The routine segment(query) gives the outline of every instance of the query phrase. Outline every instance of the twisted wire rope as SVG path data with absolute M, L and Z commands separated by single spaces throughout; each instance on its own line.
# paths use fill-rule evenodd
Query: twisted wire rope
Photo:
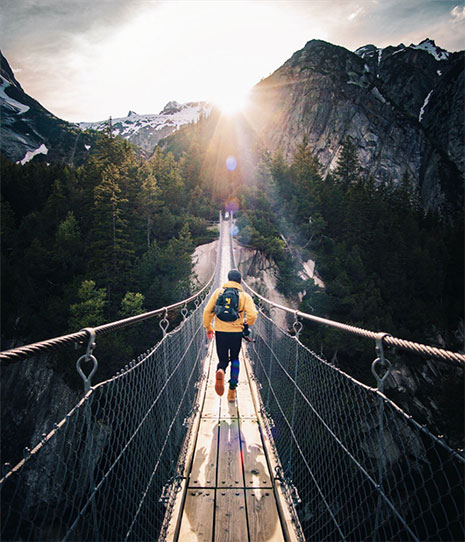
M 396 338 L 385 332 L 376 332 L 347 324 L 309 314 L 281 305 L 270 300 L 261 295 L 257 292 L 244 281 L 245 288 L 254 296 L 271 307 L 293 315 L 296 319 L 300 318 L 320 324 L 329 326 L 350 333 L 365 337 L 373 340 L 380 339 L 387 345 L 396 347 L 425 356 L 430 356 L 448 361 L 456 362 L 463 366 L 465 363 L 465 354 L 459 353 L 436 347 L 429 346 L 404 339 Z
M 14 363 L 40 353 L 65 346 L 83 342 L 89 338 L 89 333 L 85 330 L 81 330 L 77 332 L 65 335 L 7 350 L 0 352 L 0 365 L 4 365 Z M 211 276 L 208 281 L 198 292 L 183 300 L 168 306 L 141 314 L 105 324 L 92 328 L 96 336 L 105 335 L 125 328 L 143 321 L 169 312 L 183 307 L 205 294 L 212 284 L 216 277 L 216 267 L 214 272 Z

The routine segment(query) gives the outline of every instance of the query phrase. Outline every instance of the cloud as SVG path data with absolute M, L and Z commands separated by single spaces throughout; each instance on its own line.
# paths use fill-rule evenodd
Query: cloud
M 358 17 L 360 14 L 364 12 L 363 8 L 359 7 L 358 7 L 355 12 L 351 13 L 348 17 L 348 20 L 351 21 Z
M 157 112 L 170 100 L 185 101 L 215 98 L 219 93 L 243 91 L 274 71 L 311 39 L 322 39 L 353 50 L 370 42 L 382 48 L 391 45 L 417 43 L 430 36 L 441 47 L 452 51 L 463 49 L 465 9 L 461 0 L 333 0 L 331 4 L 326 0 L 1 0 L 0 22 L 3 53 L 17 73 L 21 72 L 20 82 L 24 89 L 52 112 L 68 120 L 101 120 L 106 117 L 123 115 L 130 109 L 144 113 Z
M 465 20 L 465 6 L 463 7 L 456 6 L 451 10 L 451 14 L 455 21 L 460 21 Z

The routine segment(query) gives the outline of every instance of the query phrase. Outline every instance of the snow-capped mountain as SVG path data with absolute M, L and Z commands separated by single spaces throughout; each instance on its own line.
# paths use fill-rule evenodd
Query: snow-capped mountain
M 70 123 L 60 119 L 44 108 L 41 104 L 25 93 L 4 56 L 0 52 L 1 67 L 0 74 L 0 152 L 13 161 L 24 164 L 30 161 L 65 162 L 71 165 L 77 165 L 86 160 L 98 136 L 97 131 L 108 130 L 109 121 L 94 122 Z M 139 115 L 133 111 L 129 112 L 127 117 L 112 119 L 112 135 L 119 135 L 142 148 L 147 156 L 153 151 L 159 140 L 169 135 L 181 126 L 197 121 L 201 115 L 208 116 L 212 107 L 205 102 L 192 102 L 181 104 L 170 100 L 159 114 Z
M 58 118 L 48 111 L 38 102 L 26 94 L 15 77 L 6 59 L 0 52 L 0 114 L 1 118 L 0 129 L 0 152 L 13 161 L 24 164 L 32 160 L 36 161 L 41 160 L 49 162 L 65 162 L 72 165 L 77 165 L 86 159 L 96 138 L 95 134 L 83 132 L 74 125 Z
M 464 109 L 464 51 L 449 53 L 435 45 L 434 41 L 427 39 L 416 45 L 379 48 L 368 44 L 354 52 L 320 40 L 311 40 L 272 74 L 254 87 L 249 117 L 263 145 L 270 151 L 280 148 L 288 159 L 292 159 L 299 143 L 305 135 L 320 162 L 324 173 L 329 173 L 336 167 L 342 144 L 347 137 L 355 144 L 363 171 L 378 183 L 392 182 L 396 184 L 407 174 L 427 208 L 439 209 L 446 214 L 461 207 L 463 199 L 463 175 L 465 170 L 463 113 Z
M 447 60 L 451 56 L 449 52 L 437 46 L 433 40 L 428 38 L 417 44 L 411 44 L 407 47 L 402 43 L 396 47 L 390 47 L 383 49 L 378 48 L 371 44 L 361 47 L 354 52 L 362 58 L 376 56 L 379 64 L 383 51 L 385 51 L 389 54 L 397 54 L 407 50 L 407 49 L 416 50 L 423 50 L 429 53 L 437 61 Z
M 208 116 L 212 107 L 205 102 L 190 102 L 183 104 L 170 100 L 159 114 L 148 114 L 142 115 L 130 110 L 126 117 L 116 118 L 111 120 L 112 130 L 112 134 L 121 136 L 145 150 L 151 153 L 159 141 L 170 134 L 183 125 L 195 122 L 203 115 Z M 83 122 L 79 123 L 79 127 L 83 130 L 92 130 L 103 131 L 109 129 L 109 120 L 95 122 Z

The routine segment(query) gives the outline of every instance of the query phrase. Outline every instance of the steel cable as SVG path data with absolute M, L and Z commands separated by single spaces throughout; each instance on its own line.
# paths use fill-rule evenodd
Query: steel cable
M 82 330 L 78 332 L 34 343 L 11 349 L 0 352 L 0 366 L 14 363 L 32 356 L 36 354 L 40 354 L 52 349 L 60 348 L 67 345 L 80 344 L 86 341 L 89 337 L 88 331 Z M 169 312 L 183 307 L 199 298 L 206 292 L 213 282 L 216 276 L 216 266 L 215 271 L 207 282 L 199 292 L 181 301 L 165 307 L 134 316 L 105 324 L 92 328 L 96 336 L 108 334 L 122 329 L 143 321 Z

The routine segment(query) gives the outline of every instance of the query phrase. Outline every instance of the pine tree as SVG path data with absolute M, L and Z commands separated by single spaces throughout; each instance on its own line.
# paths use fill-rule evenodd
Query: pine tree
M 81 264 L 82 252 L 81 234 L 78 222 L 74 215 L 73 211 L 69 211 L 66 218 L 59 226 L 56 234 L 55 247 L 55 253 L 58 261 L 62 263 L 64 269 L 70 270 L 77 267 Z
M 150 247 L 151 243 L 152 226 L 154 221 L 154 217 L 160 210 L 163 204 L 161 197 L 161 190 L 154 175 L 150 172 L 146 172 L 146 175 L 142 182 L 140 191 L 137 196 L 137 200 L 140 210 L 141 215 L 144 219 L 146 226 L 146 235 L 147 251 Z
M 92 245 L 92 268 L 105 282 L 107 286 L 110 300 L 112 287 L 121 283 L 124 274 L 129 268 L 134 252 L 129 241 L 128 222 L 123 208 L 129 202 L 122 196 L 119 184 L 120 176 L 117 168 L 113 165 L 107 165 L 103 170 L 101 183 L 94 190 L 94 222 L 93 231 L 94 241 Z
M 346 188 L 359 180 L 360 172 L 360 164 L 357 155 L 356 148 L 348 136 L 344 142 L 338 160 L 336 169 L 334 173 L 337 180 Z
M 77 294 L 78 302 L 70 306 L 70 314 L 69 325 L 71 331 L 76 331 L 86 327 L 94 327 L 104 323 L 104 311 L 107 299 L 105 289 L 97 289 L 94 280 L 87 280 L 82 282 Z

